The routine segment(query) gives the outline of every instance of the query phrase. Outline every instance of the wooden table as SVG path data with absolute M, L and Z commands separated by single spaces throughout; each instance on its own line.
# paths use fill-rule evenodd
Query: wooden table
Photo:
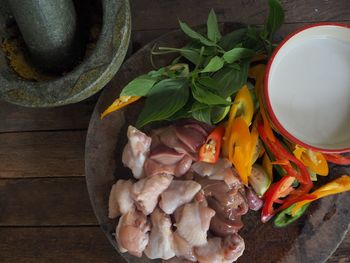
M 120 258 L 101 231 L 91 208 L 86 188 L 84 174 L 84 143 L 90 115 L 98 96 L 74 105 L 50 109 L 33 109 L 19 107 L 0 101 L 0 246 L 0 262 L 121 262 Z M 251 24 L 262 24 L 267 14 L 267 5 L 265 0 L 172 0 L 132 0 L 133 26 L 132 46 L 135 51 L 156 37 L 177 27 L 177 16 L 191 25 L 204 23 L 210 8 L 215 8 L 220 21 L 235 21 Z M 350 0 L 283 0 L 286 13 L 286 23 L 280 32 L 282 36 L 301 26 L 311 22 L 332 21 L 350 23 Z M 328 262 L 350 262 L 350 233 Z

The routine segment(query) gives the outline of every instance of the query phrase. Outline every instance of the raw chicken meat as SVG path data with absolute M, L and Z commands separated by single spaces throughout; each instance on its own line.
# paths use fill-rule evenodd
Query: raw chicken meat
M 197 162 L 192 165 L 191 169 L 196 173 L 199 175 L 209 177 L 209 179 L 214 180 L 221 180 L 225 181 L 227 185 L 231 188 L 240 187 L 242 184 L 240 180 L 237 172 L 232 166 L 231 162 L 225 158 L 221 158 L 214 164 L 212 164 L 204 162 Z
M 187 173 L 191 167 L 192 163 L 192 159 L 189 155 L 185 155 L 180 161 L 177 165 L 175 171 L 175 175 L 176 177 L 180 177 Z
M 145 249 L 148 243 L 149 239 L 149 235 L 148 233 L 150 229 L 150 225 L 147 221 L 147 217 L 142 213 L 138 211 L 130 211 L 123 215 L 119 220 L 118 225 L 116 229 L 116 239 L 119 248 L 121 252 L 128 252 L 132 255 L 139 257 L 141 257 L 142 253 Z
M 191 263 L 193 262 L 185 259 L 183 259 L 176 257 L 174 257 L 168 260 L 162 260 L 163 263 Z
M 173 249 L 173 234 L 171 230 L 172 223 L 169 216 L 162 212 L 161 212 L 159 208 L 155 209 L 151 215 L 152 228 L 149 239 L 148 245 L 144 251 L 146 256 L 151 259 L 161 258 L 162 259 L 169 259 L 175 256 L 175 253 Z
M 118 180 L 112 187 L 109 198 L 109 212 L 108 217 L 112 219 L 113 219 L 132 210 L 134 210 L 134 202 L 131 196 L 131 191 L 133 184 L 132 180 Z
M 207 231 L 208 231 L 211 219 L 215 215 L 215 211 L 204 204 L 204 202 L 199 203 L 195 202 L 193 203 L 187 204 L 182 207 L 180 207 L 181 211 L 175 216 L 176 220 L 177 233 L 183 238 L 192 246 L 200 246 L 206 244 L 207 240 Z
M 140 180 L 133 185 L 132 192 L 132 196 L 138 209 L 147 215 L 151 214 L 157 205 L 160 194 L 167 189 L 172 181 L 173 176 L 165 174 L 160 174 L 151 177 L 147 177 Z
M 161 195 L 161 200 L 159 204 L 160 208 L 166 213 L 170 215 L 179 207 L 187 203 L 191 202 L 196 194 L 201 188 L 200 184 L 194 181 L 187 181 L 173 180 L 168 189 L 164 191 Z
M 222 158 L 221 158 L 214 164 L 213 164 L 205 162 L 198 161 L 200 162 L 196 162 L 192 165 L 192 169 L 198 174 L 202 176 L 220 176 L 220 173 L 224 171 L 225 169 L 233 167 L 230 161 L 226 159 Z
M 147 159 L 144 165 L 144 170 L 147 177 L 152 177 L 152 176 L 164 174 L 173 175 L 175 174 L 176 166 L 177 165 L 164 165 L 154 160 L 149 158 L 150 159 Z
M 122 160 L 123 164 L 131 169 L 133 174 L 136 179 L 143 177 L 143 169 L 144 163 L 149 153 L 152 139 L 146 135 L 132 126 L 129 126 L 127 134 L 128 138 L 128 142 L 123 151 Z
M 195 248 L 195 254 L 197 257 L 199 263 L 230 263 L 235 261 L 242 255 L 245 248 L 244 240 L 237 234 L 235 234 L 227 237 L 223 240 L 217 237 L 208 239 L 208 243 L 204 246 Z
M 196 256 L 194 255 L 194 251 L 193 246 L 191 246 L 188 242 L 175 232 L 173 235 L 174 239 L 174 249 L 176 257 L 183 259 L 190 260 L 188 261 L 196 262 L 197 260 Z

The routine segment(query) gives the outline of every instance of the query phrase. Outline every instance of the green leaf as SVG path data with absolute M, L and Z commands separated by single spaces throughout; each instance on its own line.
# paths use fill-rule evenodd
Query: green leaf
M 189 99 L 184 107 L 179 110 L 167 119 L 169 121 L 174 121 L 179 119 L 190 118 L 191 118 L 192 114 L 191 115 L 191 110 L 193 102 L 193 100 L 191 99 Z
M 253 50 L 257 51 L 255 52 L 265 51 L 265 48 L 263 39 L 261 39 L 261 35 L 262 31 L 260 29 L 253 27 L 249 27 L 247 28 L 246 37 L 244 38 L 243 45 L 244 47 Z
M 166 69 L 167 68 L 163 67 L 157 70 L 153 70 L 149 72 L 148 73 L 147 75 L 152 78 L 156 78 L 155 79 L 159 78 L 165 73 Z
M 198 61 L 199 56 L 199 52 L 200 50 L 196 48 L 191 48 L 189 45 L 182 48 L 163 47 L 159 47 L 158 50 L 160 51 L 152 51 L 152 54 L 155 55 L 161 55 L 165 54 L 178 52 L 179 53 L 184 57 L 194 64 Z
M 211 10 L 208 17 L 207 24 L 207 33 L 208 39 L 216 43 L 220 40 L 221 36 L 219 29 L 217 18 L 214 10 L 212 8 Z
M 229 112 L 230 110 L 230 106 L 213 106 L 211 112 L 211 120 L 213 124 L 216 124 L 223 120 Z M 231 101 L 231 97 L 228 97 L 227 99 L 230 103 Z
M 198 83 L 194 83 L 194 85 L 192 85 L 192 94 L 193 96 L 198 102 L 209 105 L 228 105 L 231 103 L 227 101 L 227 100 L 212 92 L 208 89 Z
M 221 69 L 224 65 L 224 60 L 221 58 L 217 56 L 214 56 L 205 67 L 201 72 L 203 73 L 208 72 L 215 72 Z
M 180 53 L 181 55 L 191 62 L 191 63 L 196 64 L 199 58 L 199 52 L 192 50 L 181 50 Z
M 203 86 L 210 90 L 215 91 L 219 88 L 218 85 L 217 81 L 212 78 L 213 77 L 207 76 L 202 76 L 204 77 L 199 77 L 197 80 L 198 83 Z
M 157 78 L 152 77 L 148 75 L 141 75 L 130 82 L 124 87 L 120 95 L 121 96 L 146 96 L 153 86 L 157 81 Z
M 242 28 L 231 32 L 223 36 L 222 37 L 218 44 L 225 50 L 229 50 L 235 47 L 242 42 L 247 31 L 247 29 L 246 28 Z
M 197 120 L 211 125 L 211 107 L 205 104 L 195 102 L 192 107 L 191 111 L 192 115 L 193 118 Z
M 227 63 L 232 63 L 238 60 L 246 58 L 249 58 L 255 55 L 255 53 L 253 50 L 245 48 L 234 48 L 224 53 L 223 58 Z
M 284 11 L 282 5 L 279 0 L 270 0 L 268 1 L 269 7 L 269 13 L 265 28 L 270 39 L 271 39 L 274 33 L 280 28 L 284 21 Z
M 180 27 L 185 34 L 191 38 L 199 41 L 203 44 L 207 46 L 215 46 L 217 45 L 213 42 L 209 40 L 203 36 L 199 33 L 193 30 L 185 23 L 179 20 Z
M 217 92 L 221 97 L 226 98 L 234 94 L 235 93 L 247 82 L 249 66 L 249 62 L 248 61 L 244 61 L 240 69 L 228 67 L 226 65 L 224 68 L 217 72 L 213 75 L 213 79 L 217 82 L 219 89 L 217 89 Z
M 189 97 L 188 80 L 184 78 L 179 79 L 165 79 L 160 81 L 152 88 L 148 94 L 145 105 L 138 118 L 136 125 L 139 128 L 143 126 L 152 122 L 157 121 L 165 120 L 174 114 L 183 107 L 186 103 Z

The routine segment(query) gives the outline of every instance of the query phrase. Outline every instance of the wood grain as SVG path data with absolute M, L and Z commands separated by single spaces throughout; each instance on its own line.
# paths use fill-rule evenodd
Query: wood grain
M 0 133 L 4 132 L 23 131 L 50 130 L 62 130 L 83 129 L 87 128 L 93 108 L 98 97 L 96 95 L 84 101 L 76 104 L 52 108 L 28 108 L 15 105 L 0 100 Z
M 92 227 L 57 227 L 53 228 L 41 227 L 25 228 L 27 227 L 9 228 L 0 228 L 0 262 L 5 263 L 60 263 L 64 262 L 71 263 L 83 262 L 86 263 L 122 263 L 123 259 L 117 253 L 109 244 L 103 233 L 97 225 Z
M 0 178 L 47 177 L 84 176 L 84 148 L 86 131 L 63 131 L 59 132 L 55 132 L 35 132 L 13 133 L 6 133 L 0 134 L 0 143 L 1 147 L 0 154 Z M 69 120 L 69 115 L 65 117 Z
M 48 262 L 57 263 L 65 262 L 112 263 L 121 263 L 125 261 L 118 255 L 114 249 L 108 242 L 100 228 L 97 226 L 91 226 L 89 227 L 14 227 L 0 228 L 0 254 L 1 262 L 6 263 L 11 263 L 15 262 L 22 263 L 44 263 Z M 336 252 L 326 263 L 350 263 L 349 258 L 345 256 L 350 246 L 350 237 L 342 245 L 339 249 L 343 256 Z
M 51 225 L 55 226 L 60 225 L 96 225 L 97 221 L 92 210 L 85 183 L 85 178 L 51 178 L 49 179 L 26 179 L 8 180 L 4 179 L 0 180 L 0 226 L 47 226 Z
M 331 256 L 327 262 L 328 263 L 350 263 L 350 253 L 349 255 L 350 247 L 350 232 L 348 232 L 342 243 L 338 248 L 335 253 Z
M 178 18 L 185 21 L 191 25 L 197 25 L 205 22 L 210 9 L 214 8 L 220 21 L 224 22 L 237 21 L 248 24 L 262 24 L 266 20 L 268 8 L 266 0 L 224 0 L 216 1 L 214 0 L 200 1 L 200 5 L 198 0 L 182 0 L 172 1 L 156 0 L 152 1 L 136 0 L 132 0 L 131 4 L 133 12 L 133 30 L 177 28 Z M 284 0 L 282 1 L 285 12 L 285 23 L 304 22 L 336 21 L 345 20 L 350 20 L 350 12 L 349 14 L 350 2 L 347 0 L 339 0 L 335 1 L 325 0 Z

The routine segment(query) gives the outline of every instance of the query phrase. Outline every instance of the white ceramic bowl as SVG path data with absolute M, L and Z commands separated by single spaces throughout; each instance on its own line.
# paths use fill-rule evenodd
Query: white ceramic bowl
M 287 37 L 275 51 L 268 65 L 265 80 L 265 89 L 266 107 L 273 125 L 281 134 L 294 143 L 319 151 L 329 153 L 350 151 L 350 26 L 341 24 L 329 23 L 323 23 L 305 27 Z

